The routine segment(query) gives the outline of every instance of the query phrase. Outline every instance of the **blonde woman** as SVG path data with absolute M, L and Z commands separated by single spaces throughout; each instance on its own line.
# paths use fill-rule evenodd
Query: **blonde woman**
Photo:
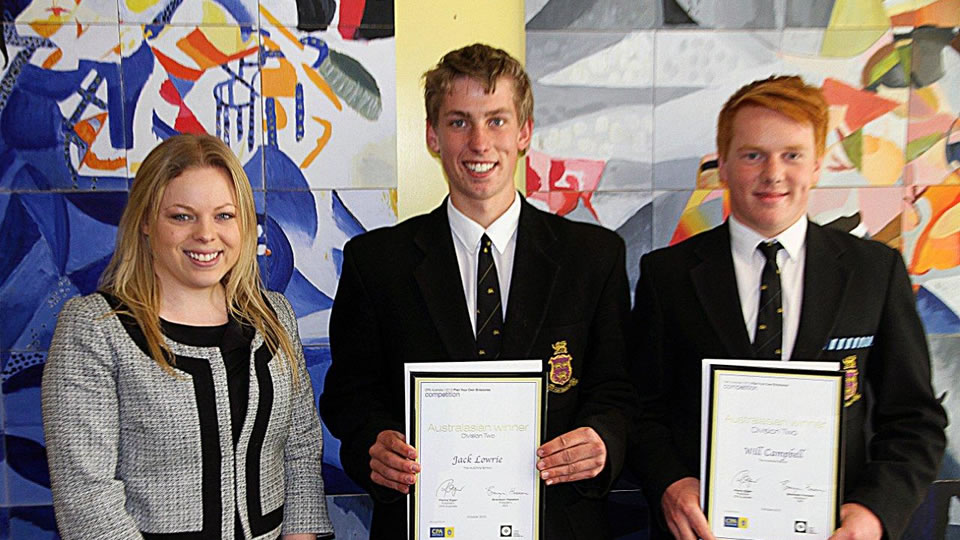
M 146 157 L 137 174 L 119 226 L 116 250 L 101 279 L 99 293 L 70 300 L 60 314 L 43 377 L 42 404 L 56 520 L 62 538 L 117 539 L 308 539 L 332 537 L 321 476 L 321 430 L 291 306 L 281 294 L 263 290 L 256 261 L 257 228 L 252 189 L 238 160 L 220 140 L 206 135 L 181 135 L 165 140 Z

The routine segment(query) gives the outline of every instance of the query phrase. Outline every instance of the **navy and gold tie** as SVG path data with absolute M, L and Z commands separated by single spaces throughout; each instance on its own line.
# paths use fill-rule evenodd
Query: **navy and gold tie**
M 502 314 L 500 288 L 497 271 L 492 252 L 494 248 L 488 236 L 484 234 L 481 239 L 478 259 L 477 290 L 476 305 L 477 309 L 476 326 L 476 340 L 478 357 L 482 359 L 494 359 L 499 357 L 502 337 L 503 318 Z
M 777 254 L 783 247 L 778 241 L 759 243 L 758 248 L 766 259 L 761 278 L 759 309 L 757 316 L 757 323 L 753 346 L 755 359 L 782 359 L 782 302 L 780 272 L 777 262 Z

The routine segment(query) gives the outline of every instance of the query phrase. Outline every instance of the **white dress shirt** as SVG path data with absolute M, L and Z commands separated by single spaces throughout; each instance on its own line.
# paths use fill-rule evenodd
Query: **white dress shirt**
M 808 222 L 804 215 L 792 225 L 774 238 L 767 238 L 743 224 L 732 215 L 728 218 L 734 267 L 742 314 L 751 343 L 754 339 L 759 305 L 761 277 L 767 259 L 756 247 L 762 242 L 778 241 L 784 248 L 777 253 L 777 263 L 780 270 L 782 309 L 783 307 L 782 360 L 789 360 L 796 340 L 802 306 L 804 266 L 806 253 L 806 234 Z
M 514 200 L 510 207 L 486 229 L 455 208 L 448 197 L 447 202 L 447 214 L 452 234 L 472 330 L 476 335 L 476 321 L 477 265 L 481 238 L 485 234 L 491 239 L 494 248 L 493 257 L 496 267 L 501 293 L 501 302 L 502 314 L 505 322 L 516 244 L 516 239 L 521 207 L 520 197 L 515 193 Z

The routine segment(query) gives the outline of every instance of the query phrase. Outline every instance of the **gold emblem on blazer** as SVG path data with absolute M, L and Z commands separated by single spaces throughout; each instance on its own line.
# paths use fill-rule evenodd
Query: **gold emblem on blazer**
M 567 346 L 567 342 L 564 340 L 554 343 L 552 346 L 554 353 L 549 360 L 550 368 L 548 390 L 555 393 L 563 393 L 578 384 L 578 379 L 573 377 L 572 356 L 568 353 Z
M 858 380 L 857 355 L 850 355 L 842 359 L 843 369 L 845 373 L 844 384 L 844 406 L 847 407 L 858 401 L 861 397 L 858 386 Z

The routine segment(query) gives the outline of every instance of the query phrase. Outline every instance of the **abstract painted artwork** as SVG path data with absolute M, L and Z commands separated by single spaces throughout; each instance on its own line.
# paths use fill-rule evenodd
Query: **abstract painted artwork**
M 298 316 L 308 366 L 318 396 L 329 361 L 326 321 L 336 288 L 343 244 L 357 233 L 396 222 L 396 103 L 392 0 L 76 0 L 25 0 L 3 3 L 0 57 L 0 286 L 0 374 L 2 378 L 0 468 L 0 539 L 56 538 L 40 413 L 40 379 L 57 314 L 67 298 L 92 292 L 112 252 L 118 222 L 131 180 L 148 152 L 160 141 L 179 132 L 207 132 L 223 139 L 239 157 L 255 191 L 262 276 L 268 287 L 286 293 Z M 343 537 L 364 533 L 371 506 L 340 468 L 336 440 L 326 434 L 325 473 L 332 514 Z
M 775 74 L 798 74 L 822 89 L 830 106 L 830 124 L 822 175 L 810 197 L 809 216 L 816 222 L 880 241 L 901 251 L 917 293 L 917 305 L 933 348 L 934 385 L 952 418 L 960 415 L 955 341 L 960 329 L 960 34 L 960 3 L 956 0 L 741 0 L 731 1 L 677 0 L 609 1 L 537 0 L 526 2 L 527 64 L 536 97 L 534 138 L 527 159 L 527 198 L 557 213 L 602 224 L 618 231 L 627 241 L 629 278 L 636 283 L 640 255 L 652 249 L 673 244 L 721 223 L 730 213 L 726 196 L 718 180 L 715 135 L 716 116 L 727 97 L 741 85 Z M 960 454 L 960 433 L 948 431 L 949 448 L 940 477 L 956 479 Z M 950 521 L 960 525 L 960 508 L 955 508 Z
M 284 292 L 295 308 L 315 393 L 320 394 L 330 359 L 326 325 L 339 277 L 343 245 L 350 237 L 397 221 L 397 142 L 399 136 L 422 139 L 422 133 L 397 134 L 394 0 L 10 0 L 0 8 L 0 378 L 0 539 L 56 538 L 39 407 L 40 379 L 57 313 L 68 298 L 93 291 L 110 254 L 129 185 L 144 157 L 160 140 L 180 132 L 207 132 L 222 138 L 240 158 L 256 192 L 260 262 L 267 287 Z M 641 254 L 680 241 L 724 220 L 730 209 L 716 175 L 714 123 L 723 100 L 743 83 L 775 73 L 795 73 L 822 87 L 832 107 L 824 174 L 810 201 L 811 219 L 900 248 L 915 285 L 918 306 L 930 338 L 935 388 L 953 417 L 960 416 L 958 355 L 960 330 L 960 0 L 526 0 L 526 61 L 536 96 L 534 141 L 527 155 L 525 195 L 538 208 L 614 229 L 627 241 L 629 278 L 635 283 Z M 325 432 L 325 478 L 338 538 L 366 538 L 372 503 L 341 470 L 338 442 Z M 631 483 L 611 500 L 614 528 L 620 538 L 644 538 L 645 506 Z M 942 477 L 960 477 L 960 432 L 951 425 Z

